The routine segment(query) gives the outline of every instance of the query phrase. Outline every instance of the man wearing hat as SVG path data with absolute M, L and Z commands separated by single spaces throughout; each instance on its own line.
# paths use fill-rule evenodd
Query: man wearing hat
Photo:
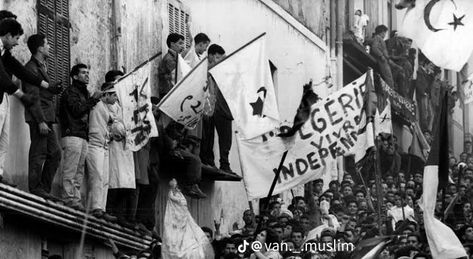
M 112 116 L 107 105 L 113 105 L 118 99 L 113 83 L 104 83 L 101 88 L 103 95 L 101 99 L 92 109 L 89 116 L 88 151 L 86 161 L 89 175 L 88 182 L 88 199 L 90 199 L 91 209 L 92 215 L 110 221 L 115 221 L 116 217 L 109 215 L 105 213 L 109 180 L 109 144 L 111 136 L 110 129 L 113 122 Z

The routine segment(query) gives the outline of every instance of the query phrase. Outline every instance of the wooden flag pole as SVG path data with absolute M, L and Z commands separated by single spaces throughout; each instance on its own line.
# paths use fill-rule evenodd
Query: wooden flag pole
M 382 222 L 381 218 L 382 214 L 382 209 L 381 204 L 383 200 L 383 198 L 381 186 L 381 180 L 380 176 L 381 172 L 380 160 L 380 156 L 378 148 L 379 148 L 379 141 L 377 141 L 375 136 L 374 154 L 375 158 L 375 177 L 377 196 L 377 206 L 378 218 L 379 234 L 382 235 L 382 228 L 381 230 Z M 374 128 L 373 126 L 373 130 L 374 132 Z
M 277 172 L 276 172 L 271 185 L 270 189 L 266 198 L 267 201 L 271 198 L 272 195 L 276 184 L 278 179 L 279 179 L 280 173 L 282 170 L 283 165 L 285 160 L 287 156 L 288 150 L 286 150 L 283 154 L 278 167 Z M 260 229 L 261 225 L 261 221 L 260 220 L 256 229 L 255 233 Z M 263 209 L 267 209 L 269 202 L 267 202 L 263 205 Z M 261 210 L 260 213 L 261 215 Z
M 176 61 L 175 76 L 174 85 L 177 84 L 178 71 L 179 63 L 179 55 L 181 54 L 177 53 L 176 54 Z
M 134 72 L 138 70 L 140 68 L 144 66 L 148 63 L 156 58 L 162 54 L 162 51 L 159 51 L 159 52 L 152 56 L 148 59 L 136 67 L 130 72 L 126 74 L 117 80 L 117 82 L 121 81 L 122 80 L 130 75 Z
M 161 99 L 159 103 L 155 106 L 159 108 L 165 100 L 167 100 L 171 94 L 172 93 L 177 90 L 179 86 L 182 85 L 182 81 L 183 82 L 196 70 L 203 64 L 208 60 L 208 57 L 205 57 L 194 67 L 178 82 L 176 82 L 176 83 L 168 93 L 163 97 L 161 97 Z M 176 81 L 177 79 L 177 73 L 176 75 Z M 177 67 L 176 70 L 177 72 Z
M 361 181 L 365 188 L 367 200 L 368 200 L 368 205 L 373 213 L 375 210 L 373 205 L 373 201 L 370 192 L 369 187 L 366 183 L 361 172 L 361 169 L 355 169 L 355 170 L 358 175 L 358 176 L 361 180 Z
M 226 56 L 212 67 L 213 68 L 217 66 L 223 62 L 228 59 L 232 56 L 240 51 L 249 45 L 265 35 L 266 35 L 266 32 L 264 32 L 244 45 L 233 52 L 227 56 Z M 208 70 L 211 71 L 211 69 Z

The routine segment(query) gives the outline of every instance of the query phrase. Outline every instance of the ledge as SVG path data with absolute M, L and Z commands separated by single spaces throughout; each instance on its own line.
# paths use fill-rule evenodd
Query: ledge
M 206 166 L 207 165 L 202 165 L 202 179 L 206 180 L 215 181 L 241 181 L 242 177 L 235 174 L 233 174 L 227 173 L 214 167 Z
M 45 222 L 73 232 L 80 233 L 85 230 L 87 236 L 104 241 L 110 238 L 119 246 L 129 249 L 139 251 L 148 248 L 152 240 L 149 236 L 144 237 L 139 233 L 133 230 L 121 226 L 117 224 L 106 221 L 87 214 L 37 196 L 0 183 L 0 211 L 11 211 L 35 220 Z M 88 223 L 84 228 L 84 222 Z

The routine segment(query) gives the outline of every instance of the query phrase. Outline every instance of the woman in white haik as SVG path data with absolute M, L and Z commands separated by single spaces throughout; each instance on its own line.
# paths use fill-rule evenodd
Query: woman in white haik
M 162 259 L 203 259 L 214 258 L 214 252 L 211 244 L 199 225 L 197 225 L 189 211 L 188 211 L 186 199 L 177 186 L 177 181 L 173 179 L 169 182 L 170 189 L 165 212 L 164 223 L 162 249 Z

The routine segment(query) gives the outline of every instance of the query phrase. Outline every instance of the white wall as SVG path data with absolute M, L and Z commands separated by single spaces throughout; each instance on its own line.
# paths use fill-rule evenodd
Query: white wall
M 327 59 L 325 52 L 312 41 L 298 31 L 280 16 L 259 0 L 188 0 L 182 2 L 188 7 L 191 15 L 192 29 L 194 35 L 199 32 L 204 32 L 211 38 L 212 42 L 221 45 L 229 54 L 265 31 L 267 33 L 269 58 L 278 69 L 278 85 L 277 92 L 280 112 L 282 120 L 292 121 L 301 98 L 303 84 L 312 79 L 314 83 L 320 82 L 327 73 L 326 69 Z M 214 192 L 211 196 L 214 219 L 220 214 L 221 208 L 224 208 L 224 220 L 221 231 L 225 232 L 229 230 L 234 221 L 240 222 L 244 209 L 248 208 L 248 202 L 243 182 L 216 182 Z M 241 175 L 235 142 L 230 153 L 230 161 L 232 169 Z M 322 85 L 316 91 L 324 97 L 331 90 Z M 218 163 L 218 147 L 216 147 L 216 159 Z
M 18 99 L 12 96 L 8 96 L 10 104 L 10 120 L 9 147 L 7 157 L 5 164 L 5 177 L 13 181 L 21 190 L 28 190 L 28 172 L 27 172 L 29 145 L 30 147 L 29 129 L 24 118 L 24 107 Z M 25 63 L 29 60 L 31 55 L 26 45 L 27 38 L 35 33 L 37 21 L 36 14 L 36 2 L 32 0 L 26 1 L 2 1 L 3 8 L 12 12 L 18 16 L 17 20 L 21 23 L 25 34 L 19 39 L 19 45 L 14 48 L 12 53 L 20 62 Z M 19 80 L 15 83 L 22 84 Z
M 353 13 L 357 10 L 362 10 L 363 13 L 365 13 L 364 8 L 364 1 L 362 0 L 354 0 L 354 8 Z

